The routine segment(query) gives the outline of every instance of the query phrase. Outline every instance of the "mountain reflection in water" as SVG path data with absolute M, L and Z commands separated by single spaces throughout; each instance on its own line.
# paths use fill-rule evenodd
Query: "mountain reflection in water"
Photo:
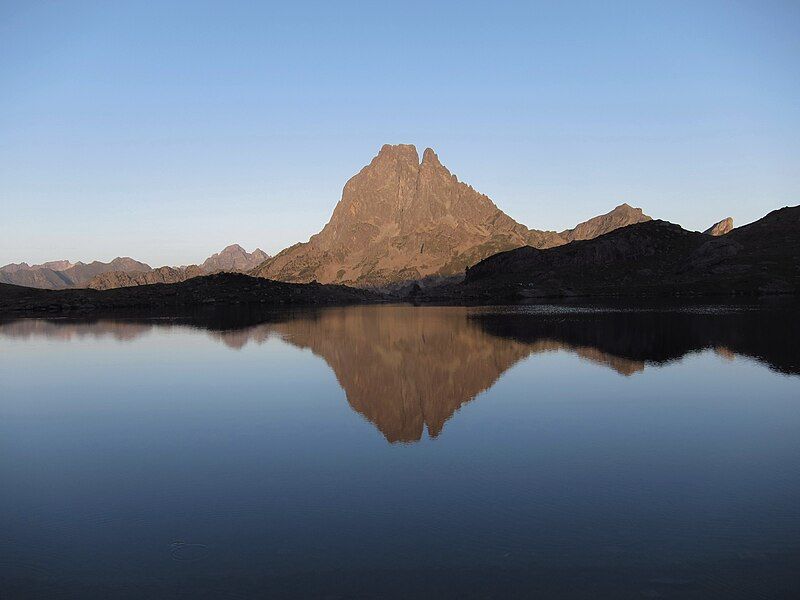
M 800 315 L 795 307 L 762 308 L 736 307 L 653 310 L 580 309 L 559 307 L 487 308 L 384 306 L 361 306 L 313 311 L 274 313 L 200 313 L 159 320 L 137 318 L 88 321 L 54 320 L 22 320 L 0 323 L 0 336 L 28 338 L 39 336 L 61 340 L 88 337 L 106 337 L 125 342 L 146 335 L 155 327 L 191 327 L 201 329 L 233 350 L 251 343 L 259 344 L 276 337 L 323 358 L 335 374 L 352 409 L 374 424 L 390 443 L 420 441 L 426 428 L 431 437 L 439 436 L 445 424 L 461 406 L 495 384 L 502 374 L 521 360 L 544 353 L 564 351 L 627 376 L 707 348 L 730 360 L 738 355 L 753 358 L 784 374 L 800 374 Z

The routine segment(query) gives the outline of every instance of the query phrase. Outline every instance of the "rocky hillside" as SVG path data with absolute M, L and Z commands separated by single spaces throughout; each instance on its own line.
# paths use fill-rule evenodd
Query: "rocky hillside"
M 487 302 L 515 301 L 538 297 L 563 296 L 707 295 L 800 293 L 800 207 L 780 209 L 749 225 L 735 229 L 725 236 L 713 237 L 700 233 L 687 231 L 676 225 L 662 221 L 650 221 L 621 228 L 592 240 L 579 241 L 560 247 L 542 250 L 526 247 L 495 255 L 469 269 L 463 285 L 441 286 L 438 290 L 416 291 L 416 299 Z
M 530 230 L 501 211 L 490 199 L 459 180 L 444 167 L 432 149 L 425 149 L 421 162 L 414 145 L 384 145 L 372 162 L 348 181 L 327 225 L 307 242 L 291 246 L 263 263 L 251 272 L 255 275 L 281 281 L 339 283 L 361 287 L 383 286 L 435 276 L 442 277 L 462 274 L 465 268 L 499 252 L 528 245 L 538 248 L 554 247 L 576 239 L 595 236 L 618 227 L 648 219 L 640 210 L 623 205 L 611 212 L 560 234 L 549 231 Z

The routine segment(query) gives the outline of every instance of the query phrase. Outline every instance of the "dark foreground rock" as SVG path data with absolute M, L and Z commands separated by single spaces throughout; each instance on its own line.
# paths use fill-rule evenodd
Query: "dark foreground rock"
M 235 273 L 222 273 L 213 275 L 198 277 L 174 284 L 157 284 L 105 290 L 86 289 L 46 290 L 0 284 L 0 313 L 9 314 L 60 312 L 85 312 L 134 309 L 166 309 L 182 307 L 249 305 L 282 306 L 346 305 L 381 301 L 382 297 L 369 291 L 334 285 L 282 283 Z

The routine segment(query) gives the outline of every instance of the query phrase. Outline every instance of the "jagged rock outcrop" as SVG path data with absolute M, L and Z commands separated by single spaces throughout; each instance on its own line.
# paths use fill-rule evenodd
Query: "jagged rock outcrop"
M 432 149 L 425 150 L 421 163 L 414 145 L 385 145 L 371 163 L 349 180 L 328 224 L 306 243 L 297 244 L 281 252 L 254 270 L 255 275 L 285 281 L 305 282 L 312 281 L 341 283 L 358 286 L 378 286 L 436 275 L 450 275 L 461 272 L 468 265 L 500 251 L 528 244 L 529 230 L 503 213 L 488 198 L 461 182 L 444 167 Z
M 734 223 L 732 217 L 728 217 L 716 223 L 702 233 L 716 237 L 724 235 L 728 233 L 734 229 Z
M 530 230 L 501 211 L 490 199 L 459 180 L 444 167 L 432 149 L 425 149 L 421 162 L 414 145 L 384 145 L 377 156 L 345 185 L 342 196 L 326 226 L 308 241 L 287 248 L 252 271 L 254 275 L 283 281 L 337 283 L 361 287 L 384 286 L 432 277 L 445 277 L 462 274 L 466 268 L 493 254 L 522 246 L 544 248 L 562 245 L 581 236 L 589 236 L 648 218 L 638 210 L 625 205 L 561 235 L 551 231 Z

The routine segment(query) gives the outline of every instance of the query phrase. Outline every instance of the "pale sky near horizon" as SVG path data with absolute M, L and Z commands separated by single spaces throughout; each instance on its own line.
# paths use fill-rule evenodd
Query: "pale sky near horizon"
M 0 263 L 64 259 L 90 261 L 128 255 L 154 265 L 195 263 L 232 242 L 273 253 L 318 231 L 328 219 L 346 180 L 370 161 L 384 142 L 434 147 L 444 165 L 527 227 L 561 230 L 624 202 L 697 231 L 728 215 L 743 225 L 780 206 L 800 204 L 800 2 L 432 2 L 49 2 L 0 0 Z

